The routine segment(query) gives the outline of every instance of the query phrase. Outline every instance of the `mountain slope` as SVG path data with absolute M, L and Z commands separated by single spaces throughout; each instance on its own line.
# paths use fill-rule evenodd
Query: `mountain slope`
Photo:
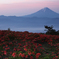
M 25 16 L 26 17 L 38 17 L 45 18 L 43 17 L 54 18 L 59 18 L 59 14 L 49 9 L 49 8 L 46 7 L 32 14 Z

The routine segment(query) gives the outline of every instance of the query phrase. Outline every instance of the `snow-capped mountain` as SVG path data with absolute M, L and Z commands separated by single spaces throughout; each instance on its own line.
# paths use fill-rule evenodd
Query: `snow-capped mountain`
M 25 16 L 28 17 L 35 17 L 46 18 L 44 17 L 51 18 L 59 18 L 59 14 L 46 7 L 32 14 L 28 15 Z

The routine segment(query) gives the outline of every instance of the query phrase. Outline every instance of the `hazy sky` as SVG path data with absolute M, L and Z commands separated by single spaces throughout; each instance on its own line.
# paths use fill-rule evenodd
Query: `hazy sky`
M 7 4 L 11 3 L 22 2 L 32 2 L 43 1 L 59 1 L 57 0 L 0 0 L 1 5 L 2 4 L 7 3 Z
M 16 15 L 14 16 L 21 16 L 30 14 L 35 12 L 45 7 L 47 7 L 58 13 L 59 13 L 59 0 L 0 0 L 0 15 L 12 16 Z

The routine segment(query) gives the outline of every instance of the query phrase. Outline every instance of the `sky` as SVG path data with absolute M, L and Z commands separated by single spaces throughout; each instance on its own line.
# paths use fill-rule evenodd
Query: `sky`
M 59 13 L 59 0 L 0 0 L 0 15 L 11 16 L 22 16 L 31 14 L 38 11 L 43 8 L 46 7 L 47 7 L 56 12 Z

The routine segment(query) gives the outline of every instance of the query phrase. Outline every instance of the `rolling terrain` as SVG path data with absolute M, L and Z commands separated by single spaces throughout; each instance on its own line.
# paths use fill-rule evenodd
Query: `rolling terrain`
M 0 18 L 0 30 L 7 30 L 9 28 L 13 31 L 23 31 L 36 32 L 44 32 L 44 28 L 45 30 L 44 25 L 48 25 L 49 26 L 53 25 L 53 27 L 57 30 L 59 30 L 59 14 L 53 11 L 46 7 L 47 8 L 44 8 L 40 10 L 39 11 L 34 13 L 30 15 L 20 17 L 19 15 L 19 17 L 15 16 L 7 16 L 1 15 Z

